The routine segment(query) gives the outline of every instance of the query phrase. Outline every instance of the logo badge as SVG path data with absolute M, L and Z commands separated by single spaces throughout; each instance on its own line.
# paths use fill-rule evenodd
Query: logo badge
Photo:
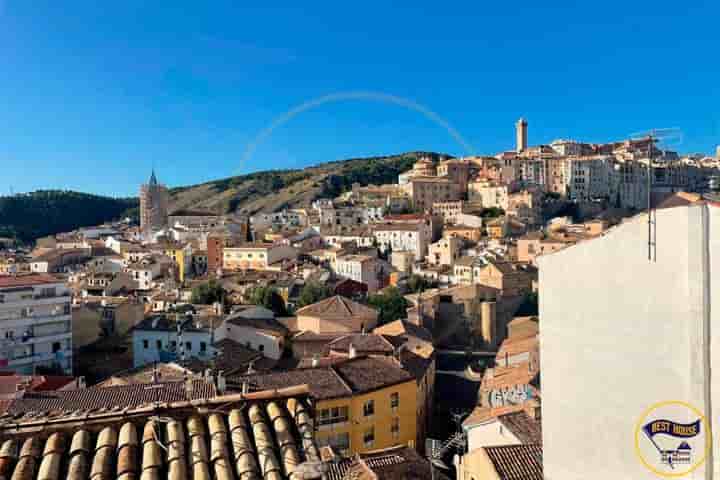
M 635 450 L 643 465 L 659 476 L 670 477 L 681 477 L 687 475 L 704 463 L 711 446 L 711 437 L 707 422 L 701 411 L 687 403 L 679 401 L 667 401 L 655 404 L 645 411 L 638 421 L 635 432 Z

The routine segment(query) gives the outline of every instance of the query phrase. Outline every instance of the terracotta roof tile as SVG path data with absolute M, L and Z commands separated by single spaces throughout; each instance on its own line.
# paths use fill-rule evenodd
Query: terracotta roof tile
M 337 295 L 301 308 L 296 313 L 297 316 L 311 316 L 323 318 L 326 317 L 350 317 L 358 315 L 377 315 L 376 310 L 341 296 Z
M 228 478 L 289 480 L 297 465 L 307 462 L 319 465 L 321 460 L 314 438 L 311 411 L 304 400 L 308 390 L 302 387 L 244 395 L 229 395 L 192 403 L 187 401 L 148 408 L 55 418 L 45 417 L 0 422 L 0 475 L 4 478 L 20 478 L 28 480 L 54 478 L 170 478 L 176 480 Z
M 542 456 L 542 447 L 539 445 L 511 445 L 507 446 L 487 447 L 484 448 L 498 475 L 501 480 L 543 480 Z

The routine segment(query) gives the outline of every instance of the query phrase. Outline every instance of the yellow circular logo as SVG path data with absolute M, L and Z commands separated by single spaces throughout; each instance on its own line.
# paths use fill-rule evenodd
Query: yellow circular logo
M 708 423 L 700 410 L 685 402 L 679 401 L 664 401 L 652 405 L 640 416 L 635 429 L 635 452 L 645 467 L 661 477 L 681 477 L 687 475 L 704 464 L 712 445 L 711 432 Z

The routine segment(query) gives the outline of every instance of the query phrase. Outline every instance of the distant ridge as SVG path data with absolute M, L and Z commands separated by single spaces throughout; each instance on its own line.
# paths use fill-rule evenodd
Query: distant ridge
M 272 211 L 309 205 L 317 198 L 333 198 L 350 189 L 353 183 L 364 185 L 373 184 L 396 183 L 398 174 L 410 169 L 420 156 L 428 156 L 436 160 L 451 156 L 434 152 L 414 151 L 394 155 L 354 158 L 323 163 L 300 169 L 269 170 L 225 178 L 194 185 L 171 188 L 170 212 L 195 211 L 222 213 Z M 138 198 L 117 198 L 65 190 L 41 190 L 33 192 L 0 197 L 0 237 L 13 237 L 27 243 L 40 237 L 94 225 L 128 216 L 137 218 Z
M 22 242 L 29 242 L 43 236 L 76 229 L 80 227 L 95 225 L 128 215 L 134 215 L 139 201 L 135 198 L 114 198 L 66 190 L 41 190 L 33 192 L 0 197 L 0 237 L 16 238 Z

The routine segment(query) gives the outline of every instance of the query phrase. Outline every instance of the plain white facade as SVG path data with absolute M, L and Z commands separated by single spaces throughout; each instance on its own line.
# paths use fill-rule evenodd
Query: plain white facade
M 656 261 L 648 261 L 648 235 L 647 214 L 641 214 L 613 229 L 603 236 L 540 258 L 540 329 L 542 365 L 544 461 L 545 475 L 552 480 L 577 479 L 643 479 L 655 478 L 634 453 L 634 430 L 644 411 L 657 402 L 674 400 L 691 403 L 714 423 L 714 432 L 720 432 L 720 321 L 720 280 L 720 207 L 696 205 L 656 211 Z M 704 465 L 685 478 L 720 479 L 720 442 L 715 440 L 713 454 Z M 714 461 L 714 474 L 709 469 Z

